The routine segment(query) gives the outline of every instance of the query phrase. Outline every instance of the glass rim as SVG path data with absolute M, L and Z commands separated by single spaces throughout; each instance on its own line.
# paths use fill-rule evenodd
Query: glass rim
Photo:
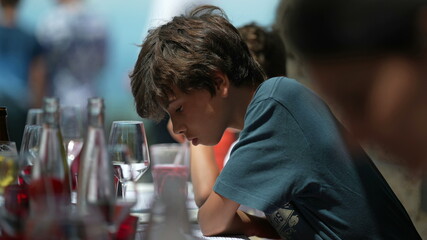
M 112 124 L 144 124 L 143 121 L 131 120 L 115 120 L 117 121 L 113 121 Z

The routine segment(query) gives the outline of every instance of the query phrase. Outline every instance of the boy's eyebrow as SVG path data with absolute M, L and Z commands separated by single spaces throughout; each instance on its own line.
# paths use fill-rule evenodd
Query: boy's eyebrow
M 171 97 L 173 98 L 169 99 L 166 105 L 166 109 L 168 109 L 172 103 L 176 101 L 177 100 L 176 97 Z

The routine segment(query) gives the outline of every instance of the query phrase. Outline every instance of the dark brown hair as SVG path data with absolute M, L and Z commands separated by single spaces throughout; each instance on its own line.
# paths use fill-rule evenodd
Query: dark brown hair
M 209 91 L 213 97 L 216 93 L 217 84 L 213 75 L 217 72 L 221 72 L 227 75 L 232 85 L 237 87 L 244 86 L 256 87 L 265 80 L 265 76 L 260 66 L 252 57 L 247 46 L 234 26 L 230 23 L 222 10 L 214 6 L 206 5 L 195 8 L 188 14 L 175 17 L 169 22 L 150 31 L 143 44 L 133 71 L 130 75 L 132 91 L 135 100 L 137 113 L 142 117 L 153 118 L 158 120 L 164 117 L 165 113 L 164 109 L 167 105 L 168 99 L 173 93 L 173 87 L 178 87 L 183 93 L 188 93 L 192 90 L 204 89 Z

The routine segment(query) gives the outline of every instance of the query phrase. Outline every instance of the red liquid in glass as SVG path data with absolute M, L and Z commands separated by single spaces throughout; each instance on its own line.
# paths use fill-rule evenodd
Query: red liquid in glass
M 137 227 L 138 221 L 138 217 L 129 215 L 124 220 L 120 225 L 115 237 L 116 240 L 124 240 L 135 239 L 135 235 Z
M 29 206 L 28 185 L 26 184 L 21 185 L 17 184 L 13 184 L 8 186 L 4 190 L 4 206 L 8 213 L 16 217 L 17 222 L 12 226 L 16 232 L 13 236 L 9 235 L 5 230 L 3 233 L 0 227 L 0 240 L 19 240 L 24 239 L 23 233 L 24 223 L 29 213 Z
M 6 187 L 4 193 L 5 208 L 7 209 L 9 213 L 11 213 L 16 216 L 21 217 L 26 217 L 28 213 L 29 207 L 28 185 L 24 184 L 24 185 L 13 184 Z
M 186 195 L 187 195 L 187 187 L 188 169 L 186 166 L 178 165 L 172 165 L 167 164 L 169 165 L 156 165 L 152 168 L 152 172 L 154 180 L 154 184 L 156 189 L 156 192 L 158 195 L 162 193 L 163 189 L 163 187 L 166 181 L 172 181 L 179 182 L 180 192 L 181 192 Z
M 43 201 L 39 203 L 47 203 L 46 198 L 51 197 L 55 199 L 55 203 L 60 204 L 66 204 L 70 203 L 70 195 L 69 188 L 65 184 L 63 180 L 57 178 L 49 177 L 45 177 L 38 179 L 32 180 L 29 186 L 29 194 L 30 198 L 35 200 L 36 202 Z

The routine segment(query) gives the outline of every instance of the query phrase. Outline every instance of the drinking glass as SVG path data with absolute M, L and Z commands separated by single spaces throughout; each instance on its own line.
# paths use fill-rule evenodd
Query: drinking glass
M 38 156 L 40 142 L 41 140 L 41 136 L 43 120 L 43 110 L 38 108 L 33 108 L 28 110 L 27 117 L 19 153 L 19 163 L 18 184 L 29 184 L 31 177 L 32 168 Z
M 110 232 L 120 236 L 120 229 L 122 229 L 124 225 L 128 224 L 126 220 L 130 217 L 130 213 L 132 208 L 136 206 L 138 201 L 138 194 L 136 190 L 136 186 L 137 176 L 141 175 L 140 171 L 133 169 L 134 165 L 132 158 L 130 156 L 130 152 L 127 145 L 121 144 L 114 144 L 109 146 L 110 157 L 113 162 L 114 168 L 114 178 L 116 189 L 116 203 L 114 211 L 114 215 L 112 224 L 110 226 Z M 124 228 L 133 229 L 132 225 Z
M 153 166 L 152 171 L 155 190 L 157 196 L 161 195 L 164 190 L 165 183 L 169 181 L 176 182 L 175 186 L 179 187 L 178 192 L 186 196 L 187 196 L 187 181 L 189 174 L 189 149 L 187 143 L 180 144 L 176 143 L 171 143 L 169 144 L 155 144 L 150 147 L 150 152 L 153 162 Z
M 122 198 L 126 198 L 126 188 L 128 183 L 130 182 L 134 183 L 138 181 L 147 170 L 150 164 L 149 152 L 145 132 L 143 121 L 114 121 L 112 124 L 108 142 L 110 149 L 114 152 L 111 156 L 114 167 L 115 176 L 121 184 L 121 190 Z
M 19 156 L 20 154 L 19 173 L 18 180 L 20 184 L 24 183 L 29 184 L 31 177 L 32 168 L 35 162 L 38 157 L 39 148 L 41 139 L 42 127 L 41 125 L 25 125 L 24 132 L 23 136 Z
M 29 109 L 27 113 L 26 125 L 42 125 L 43 121 L 43 110 L 38 108 L 31 108 L 33 109 Z

